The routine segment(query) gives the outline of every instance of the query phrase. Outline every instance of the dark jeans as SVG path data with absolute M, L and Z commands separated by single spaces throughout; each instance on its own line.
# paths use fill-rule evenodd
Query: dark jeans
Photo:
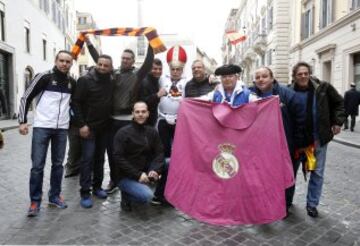
M 65 175 L 74 174 L 78 174 L 80 171 L 81 151 L 81 138 L 79 134 L 79 128 L 72 126 L 71 126 L 69 130 L 68 138 L 69 140 L 69 147 L 67 157 L 67 162 L 65 165 L 65 171 L 66 169 Z
M 294 185 L 286 189 L 285 192 L 286 202 L 286 206 L 289 207 L 292 205 L 293 201 L 294 194 L 295 192 L 295 182 Z M 292 160 L 293 169 L 294 175 L 295 180 L 296 178 L 297 171 L 300 165 L 300 162 L 298 161 Z
M 169 164 L 169 159 L 166 159 L 166 160 L 161 173 L 161 177 L 157 185 L 156 189 L 154 193 L 154 196 L 160 199 L 164 199 L 164 194 L 167 180 Z
M 104 172 L 104 157 L 107 144 L 108 134 L 107 130 L 91 130 L 91 135 L 88 139 L 82 138 L 81 140 L 82 150 L 80 170 L 80 187 L 81 185 L 80 193 L 82 197 L 90 195 L 91 184 L 94 190 L 101 188 Z M 93 178 L 91 177 L 93 173 Z
M 344 128 L 347 129 L 348 129 L 348 118 L 350 115 L 351 119 L 350 128 L 351 129 L 353 130 L 355 126 L 356 122 L 356 115 L 352 114 L 351 115 L 347 114 L 346 115 L 346 119 L 344 123 Z
M 46 161 L 47 152 L 50 141 L 51 141 L 51 159 L 52 163 L 51 170 L 50 182 L 49 199 L 53 199 L 59 196 L 61 192 L 61 187 L 63 172 L 63 162 L 65 154 L 66 149 L 67 135 L 67 129 L 33 128 L 32 144 L 31 153 L 32 165 L 30 177 L 30 197 L 31 201 L 41 202 L 42 196 L 42 191 L 44 168 Z
M 165 158 L 170 158 L 171 154 L 171 149 L 174 136 L 175 132 L 175 125 L 168 124 L 165 119 L 160 119 L 158 125 L 158 130 L 160 138 L 164 147 L 164 154 Z
M 117 120 L 113 119 L 112 122 L 111 127 L 111 131 L 108 138 L 107 147 L 107 152 L 109 165 L 110 171 L 110 180 L 112 181 L 116 180 L 115 173 L 115 169 L 113 159 L 113 146 L 114 138 L 119 129 L 125 126 L 130 124 L 133 121 L 121 120 Z

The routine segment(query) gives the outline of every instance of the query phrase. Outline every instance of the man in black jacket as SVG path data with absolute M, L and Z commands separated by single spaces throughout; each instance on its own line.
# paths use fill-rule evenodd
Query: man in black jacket
M 121 63 L 120 68 L 114 71 L 114 80 L 115 78 L 113 93 L 113 100 L 111 116 L 111 132 L 108 141 L 107 152 L 108 152 L 110 172 L 110 181 L 106 191 L 109 194 L 113 193 L 117 187 L 113 181 L 114 177 L 112 156 L 113 156 L 112 152 L 113 137 L 119 129 L 131 123 L 132 113 L 132 108 L 138 97 L 139 84 L 151 70 L 154 57 L 154 53 L 152 47 L 148 44 L 147 54 L 144 62 L 139 69 L 134 68 L 135 59 L 135 55 L 133 51 L 129 49 L 124 50 L 121 55 Z M 98 60 L 99 54 L 87 37 L 86 39 L 86 43 L 90 53 L 95 62 Z
M 163 147 L 158 133 L 154 128 L 145 124 L 149 116 L 149 112 L 146 103 L 142 102 L 136 102 L 133 108 L 133 119 L 132 123 L 124 127 L 118 131 L 114 139 L 114 154 L 113 158 L 116 169 L 116 179 L 119 187 L 122 192 L 121 208 L 126 211 L 131 211 L 131 202 L 148 203 L 153 199 L 153 193 L 148 186 L 152 181 L 158 180 L 164 161 Z
M 101 187 L 103 179 L 103 172 L 104 156 L 108 138 L 108 134 L 107 130 L 110 124 L 111 109 L 112 103 L 112 94 L 114 85 L 112 77 L 112 60 L 110 56 L 106 55 L 100 55 L 95 68 L 91 68 L 87 74 L 79 78 L 72 105 L 75 116 L 75 120 L 76 124 L 79 128 L 79 133 L 82 140 L 82 154 L 80 168 L 80 191 L 81 199 L 80 203 L 82 207 L 87 208 L 92 207 L 92 200 L 90 196 L 91 185 L 92 186 L 94 195 L 102 199 L 106 199 L 107 194 Z M 93 172 L 93 181 L 91 177 Z
M 156 58 L 155 57 L 152 67 L 151 71 L 143 81 L 141 82 L 139 92 L 139 100 L 145 101 L 148 106 L 149 113 L 149 117 L 147 123 L 152 126 L 155 126 L 158 116 L 158 106 L 161 97 L 166 95 L 167 93 L 165 89 L 160 87 L 159 80 L 162 74 L 162 63 L 160 59 Z
M 306 207 L 308 215 L 312 217 L 317 217 L 318 213 L 317 209 L 322 191 L 322 187 L 324 179 L 325 162 L 326 158 L 327 144 L 332 140 L 334 135 L 340 133 L 342 125 L 345 119 L 345 115 L 343 99 L 332 85 L 329 83 L 321 81 L 316 78 L 311 76 L 311 69 L 310 65 L 304 62 L 299 62 L 293 68 L 292 74 L 294 82 L 293 88 L 296 92 L 296 96 L 300 104 L 300 110 L 296 129 L 294 129 L 295 146 L 300 153 L 311 146 L 314 145 L 314 155 L 316 159 L 316 169 L 311 172 L 308 188 L 307 197 L 307 203 Z
M 353 131 L 356 123 L 356 117 L 359 113 L 360 97 L 360 92 L 356 90 L 356 86 L 355 83 L 351 83 L 350 86 L 350 90 L 346 91 L 345 95 L 344 96 L 344 104 L 345 108 L 346 118 L 344 126 L 344 130 L 348 129 L 348 119 L 349 115 L 351 117 L 350 130 Z
M 209 82 L 209 78 L 206 74 L 205 67 L 204 63 L 200 60 L 195 60 L 192 65 L 192 72 L 193 78 L 189 81 L 186 83 L 185 90 L 185 97 L 199 97 L 208 93 L 214 89 L 216 85 L 215 83 L 213 84 Z

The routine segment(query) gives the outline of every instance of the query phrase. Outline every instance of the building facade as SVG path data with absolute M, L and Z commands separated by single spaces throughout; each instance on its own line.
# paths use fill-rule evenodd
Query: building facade
M 96 23 L 90 13 L 80 12 L 76 12 L 77 22 L 77 31 L 80 32 L 86 30 L 93 29 L 97 29 Z M 81 51 L 77 60 L 79 72 L 79 74 L 83 74 L 88 68 L 95 65 L 95 61 L 92 58 L 85 44 L 83 48 Z M 101 41 L 100 36 L 96 35 L 90 35 L 88 36 L 91 42 L 97 50 L 100 55 L 101 53 Z
M 257 67 L 262 66 L 269 66 L 273 71 L 275 76 L 280 82 L 287 83 L 289 74 L 288 61 L 290 38 L 289 34 L 290 30 L 290 18 L 289 11 L 292 1 L 284 0 L 241 0 L 239 6 L 236 10 L 232 9 L 227 21 L 224 34 L 223 51 L 224 63 L 232 63 L 240 65 L 244 71 L 242 75 L 244 82 L 251 84 L 254 78 L 254 72 Z M 246 36 L 245 41 L 239 43 L 235 46 L 230 43 L 226 36 L 228 31 L 233 31 L 238 32 Z
M 348 89 L 351 82 L 355 82 L 358 90 L 360 87 L 360 0 L 304 0 L 302 1 L 294 1 L 290 13 L 292 17 L 291 46 L 289 60 L 289 68 L 297 62 L 301 60 L 309 63 L 313 68 L 313 74 L 323 80 L 330 82 L 342 94 Z
M 6 112 L 0 115 L 0 119 L 15 117 L 18 111 L 19 103 L 21 97 L 28 86 L 32 78 L 38 73 L 49 69 L 53 66 L 56 53 L 60 50 L 65 49 L 69 50 L 75 41 L 76 24 L 75 20 L 76 16 L 75 11 L 74 0 L 0 0 L 0 93 L 5 97 L 5 104 Z M 72 70 L 73 75 L 77 75 L 77 70 L 75 65 Z

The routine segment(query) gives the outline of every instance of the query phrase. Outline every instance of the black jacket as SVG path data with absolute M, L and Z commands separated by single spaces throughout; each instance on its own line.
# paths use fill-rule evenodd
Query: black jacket
M 159 79 L 154 77 L 150 74 L 148 74 L 145 79 L 141 82 L 139 90 L 139 100 L 143 101 L 147 103 L 150 114 L 148 121 L 149 124 L 154 126 L 156 123 L 158 115 L 158 105 L 160 101 L 160 99 L 157 95 L 157 91 L 158 92 L 160 87 L 159 83 Z
M 360 92 L 358 91 L 354 88 L 351 89 L 347 91 L 346 92 L 344 96 L 344 103 L 345 111 L 347 115 L 357 115 L 359 114 L 359 110 L 358 110 L 360 103 Z
M 131 114 L 133 105 L 138 99 L 138 92 L 140 83 L 150 71 L 152 67 L 152 63 L 154 58 L 154 53 L 152 47 L 148 44 L 147 54 L 143 64 L 138 70 L 133 67 L 129 70 L 125 70 L 120 68 L 114 71 L 114 77 L 115 81 L 113 93 L 113 98 L 112 115 L 127 115 Z M 97 51 L 89 42 L 88 47 L 89 51 L 94 61 L 98 60 L 99 55 Z
M 116 182 L 125 177 L 131 179 L 138 180 L 143 172 L 148 172 L 153 170 L 159 173 L 161 172 L 164 161 L 163 147 L 158 132 L 153 127 L 146 125 L 140 125 L 134 122 L 120 129 L 115 135 L 113 149 L 113 158 L 115 169 Z
M 185 97 L 199 97 L 208 93 L 214 89 L 216 85 L 217 84 L 211 84 L 209 83 L 209 79 L 208 77 L 202 81 L 199 82 L 194 79 L 194 78 L 187 82 L 185 88 Z
M 323 81 L 318 80 L 317 78 L 311 77 L 310 82 L 315 89 L 317 126 L 319 137 L 320 144 L 321 146 L 326 144 L 332 140 L 334 135 L 333 135 L 331 127 L 335 125 L 341 126 L 345 120 L 345 114 L 343 98 L 331 84 Z M 297 128 L 295 130 L 295 145 L 299 148 L 306 147 L 304 144 L 304 131 L 306 131 L 305 123 L 306 119 L 306 115 L 301 116 L 303 117 L 298 118 Z M 301 105 L 306 108 L 306 102 L 302 102 Z M 294 84 L 290 87 L 294 90 Z
M 92 129 L 101 129 L 106 128 L 110 120 L 112 103 L 113 82 L 111 74 L 105 76 L 97 73 L 94 67 L 89 70 L 87 74 L 79 78 L 77 84 L 75 92 L 72 103 L 72 107 L 75 117 L 75 126 L 81 127 L 87 125 Z

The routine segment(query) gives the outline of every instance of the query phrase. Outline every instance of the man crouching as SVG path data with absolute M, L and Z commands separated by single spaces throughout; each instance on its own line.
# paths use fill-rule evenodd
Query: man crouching
M 159 179 L 160 172 L 164 163 L 164 158 L 163 147 L 157 131 L 152 127 L 145 124 L 149 116 L 149 112 L 146 103 L 142 102 L 138 102 L 134 104 L 132 113 L 133 119 L 131 124 L 120 129 L 116 134 L 114 140 L 114 152 L 113 156 L 116 169 L 117 183 L 122 195 L 121 208 L 125 211 L 131 211 L 131 202 L 144 203 L 149 203 L 153 197 L 153 193 L 148 184 Z

